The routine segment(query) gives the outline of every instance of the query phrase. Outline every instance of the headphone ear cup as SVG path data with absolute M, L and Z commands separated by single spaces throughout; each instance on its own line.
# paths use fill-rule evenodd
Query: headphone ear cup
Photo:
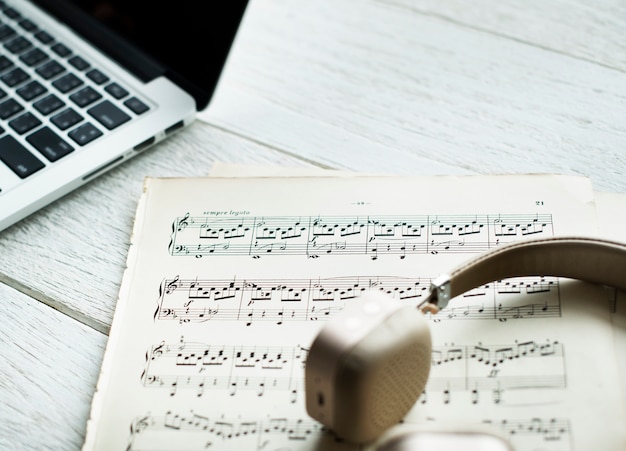
M 326 425 L 340 437 L 355 443 L 366 443 L 372 441 L 387 429 L 400 421 L 413 406 L 423 391 L 429 375 L 432 351 L 431 338 L 428 323 L 424 316 L 416 307 L 406 306 L 388 296 L 374 293 L 362 296 L 354 305 L 332 320 L 324 327 L 312 345 L 307 359 L 305 375 L 307 410 L 311 416 Z
M 342 436 L 342 431 L 346 438 L 360 442 L 367 442 L 377 437 L 387 429 L 400 421 L 415 403 L 423 391 L 429 375 L 432 352 L 430 338 L 430 334 L 415 333 L 416 323 L 406 321 L 416 309 L 407 307 L 396 312 L 389 318 L 370 331 L 367 336 L 346 355 L 337 374 L 337 414 L 336 427 L 338 435 Z M 422 332 L 429 330 L 420 328 Z

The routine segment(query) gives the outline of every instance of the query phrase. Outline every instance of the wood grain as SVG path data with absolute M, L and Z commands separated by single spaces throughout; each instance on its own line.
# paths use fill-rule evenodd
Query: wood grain
M 563 2 L 534 2 L 495 7 L 496 2 L 485 1 L 461 7 L 458 2 L 362 1 L 304 2 L 278 0 L 253 2 L 226 69 L 224 81 L 210 109 L 202 116 L 205 120 L 333 168 L 408 174 L 557 172 L 590 176 L 598 190 L 625 192 L 626 159 L 622 158 L 626 137 L 623 119 L 626 115 L 626 78 L 623 71 L 578 55 L 610 43 L 618 55 L 617 30 L 624 30 L 625 16 L 612 17 L 612 26 L 599 27 L 600 15 L 608 20 L 611 8 L 586 16 L 584 4 L 577 2 L 578 13 L 562 26 L 577 39 L 568 41 L 549 32 L 560 11 L 570 11 Z M 498 31 L 499 14 L 522 29 L 525 22 L 547 31 L 532 33 L 525 39 Z
M 0 449 L 7 450 L 66 450 L 79 449 L 84 439 L 85 427 L 89 414 L 91 400 L 94 392 L 106 341 L 106 336 L 4 285 L 0 285 L 0 300 L 3 310 L 0 337 L 2 348 L 0 355 L 0 390 L 2 401 L 0 412 Z
M 470 2 L 459 0 L 449 0 L 445 1 L 429 0 L 417 2 L 410 0 L 378 0 L 382 3 L 406 9 L 425 15 L 431 15 L 456 24 L 504 37 L 524 43 L 616 69 L 622 72 L 626 71 L 626 43 L 623 38 L 626 15 L 626 4 L 619 0 L 601 0 L 590 3 L 585 1 L 577 0 L 545 1 L 537 0 L 507 0 L 501 1 L 481 0 Z

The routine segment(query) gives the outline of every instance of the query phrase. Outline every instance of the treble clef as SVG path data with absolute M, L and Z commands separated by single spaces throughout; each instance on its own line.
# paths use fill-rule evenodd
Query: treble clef
M 163 341 L 158 345 L 152 348 L 150 360 L 155 360 L 163 355 L 164 351 L 164 348 L 166 348 L 165 342 Z
M 189 226 L 189 223 L 190 215 L 188 211 L 185 216 L 181 219 L 178 220 L 176 228 L 177 228 L 177 231 L 181 231 L 185 229 L 185 228 Z
M 173 280 L 166 280 L 166 285 L 165 294 L 170 294 L 174 291 L 179 287 L 180 277 L 178 274 Z

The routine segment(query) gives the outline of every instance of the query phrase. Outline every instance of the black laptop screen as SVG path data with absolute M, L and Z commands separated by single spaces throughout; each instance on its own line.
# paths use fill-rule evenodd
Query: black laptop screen
M 146 0 L 35 0 L 38 4 L 70 24 L 77 32 L 93 42 L 143 79 L 147 80 L 161 74 L 166 74 L 193 94 L 199 109 L 204 108 L 210 99 L 218 80 L 247 4 L 247 0 L 231 0 L 216 2 L 192 0 L 178 0 L 171 2 L 157 2 Z M 128 42 L 110 35 L 111 30 Z

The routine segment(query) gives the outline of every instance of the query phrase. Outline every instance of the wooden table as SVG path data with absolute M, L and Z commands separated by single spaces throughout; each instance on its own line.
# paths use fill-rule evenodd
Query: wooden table
M 216 95 L 200 121 L 147 152 L 0 234 L 0 339 L 0 449 L 80 449 L 124 267 L 135 210 L 145 176 L 207 175 L 213 162 L 328 168 L 354 171 L 424 175 L 553 172 L 588 175 L 598 190 L 626 193 L 626 40 L 626 8 L 622 1 L 490 0 L 461 1 L 457 0 L 252 0 Z

